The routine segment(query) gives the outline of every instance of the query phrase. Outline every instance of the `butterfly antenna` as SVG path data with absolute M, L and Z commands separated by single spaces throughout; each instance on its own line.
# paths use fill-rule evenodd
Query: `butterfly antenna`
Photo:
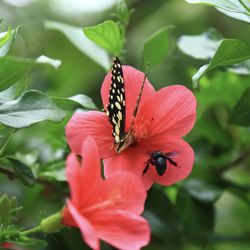
M 144 87 L 145 83 L 148 73 L 149 66 L 149 62 L 148 62 L 146 67 L 146 71 L 144 77 L 140 90 L 136 103 L 135 108 L 134 110 L 132 119 L 134 120 L 135 119 L 137 115 L 140 102 Z

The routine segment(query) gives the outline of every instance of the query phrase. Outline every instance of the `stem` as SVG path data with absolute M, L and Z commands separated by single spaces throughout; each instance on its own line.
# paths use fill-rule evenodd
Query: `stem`
M 16 178 L 16 176 L 14 172 L 5 167 L 0 165 L 0 173 L 4 174 L 5 175 L 11 180 Z
M 244 233 L 246 234 L 238 235 L 211 235 L 209 238 L 210 242 L 215 243 L 229 242 L 233 243 L 242 242 L 248 242 L 250 241 L 249 234 L 250 236 L 249 232 Z
M 31 229 L 27 230 L 26 230 L 20 233 L 22 237 L 23 236 L 26 236 L 27 235 L 36 233 L 41 232 L 41 228 L 42 227 L 38 226 Z
M 243 1 L 244 0 L 239 0 L 239 1 L 244 8 L 250 13 L 250 7 L 246 5 Z
M 249 149 L 244 152 L 237 158 L 233 161 L 228 163 L 227 165 L 222 166 L 219 170 L 220 173 L 222 173 L 231 169 L 235 167 L 246 160 L 250 155 L 250 151 Z
M 7 179 L 13 180 L 18 178 L 18 177 L 13 171 L 8 168 L 4 166 L 0 165 L 0 174 L 3 174 L 7 176 L 9 178 Z M 53 189 L 53 183 L 50 182 L 46 180 L 39 178 L 37 178 L 36 181 L 36 183 L 43 185 L 52 189 Z

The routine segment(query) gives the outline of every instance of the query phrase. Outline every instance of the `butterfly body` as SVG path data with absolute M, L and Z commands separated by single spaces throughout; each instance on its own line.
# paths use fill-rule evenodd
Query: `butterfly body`
M 126 106 L 125 92 L 124 79 L 123 75 L 122 66 L 118 58 L 116 57 L 113 64 L 112 71 L 111 83 L 109 95 L 109 103 L 107 107 L 107 114 L 111 123 L 113 127 L 113 134 L 115 141 L 116 145 L 120 143 L 125 139 L 126 135 L 125 130 L 126 114 L 126 110 L 125 104 Z
M 131 121 L 131 124 L 127 132 L 125 131 L 126 117 L 126 104 L 125 85 L 121 62 L 117 56 L 114 60 L 111 72 L 111 84 L 109 94 L 109 103 L 107 107 L 107 111 L 106 112 L 109 118 L 109 120 L 113 127 L 113 131 L 112 134 L 114 138 L 114 142 L 116 145 L 116 152 L 119 153 L 124 150 L 134 142 L 135 138 L 134 139 L 133 129 L 142 93 L 144 85 L 146 78 L 146 73 L 142 83 L 140 91 L 136 102 L 135 107 Z

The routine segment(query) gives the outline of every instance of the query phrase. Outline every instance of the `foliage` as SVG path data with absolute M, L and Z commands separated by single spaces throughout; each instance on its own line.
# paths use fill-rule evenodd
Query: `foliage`
M 68 196 L 68 187 L 65 181 L 65 159 L 70 151 L 65 138 L 65 126 L 74 112 L 79 109 L 83 111 L 96 110 L 102 106 L 99 94 L 102 81 L 110 67 L 113 56 L 120 56 L 121 61 L 145 72 L 145 67 L 149 61 L 149 80 L 158 88 L 177 83 L 184 84 L 193 91 L 198 101 L 197 120 L 194 129 L 185 138 L 194 148 L 196 159 L 192 173 L 187 179 L 169 187 L 155 185 L 148 193 L 144 216 L 150 222 L 152 234 L 150 243 L 145 249 L 166 249 L 175 250 L 211 249 L 220 250 L 249 249 L 250 223 L 249 219 L 250 193 L 249 165 L 250 161 L 250 115 L 250 42 L 249 37 L 250 5 L 248 0 L 213 0 L 159 1 L 153 4 L 149 1 L 128 1 L 120 0 L 112 9 L 97 13 L 86 12 L 82 15 L 67 16 L 66 12 L 47 1 L 35 1 L 28 6 L 16 7 L 8 5 L 7 1 L 0 3 L 0 16 L 7 16 L 1 23 L 0 44 L 0 243 L 7 242 L 32 249 L 87 249 L 77 231 L 57 227 L 51 231 L 43 228 L 51 228 L 47 225 L 62 218 L 57 214 L 63 207 Z M 112 249 L 107 245 L 103 244 L 101 249 Z M 51 215 L 50 220 L 41 220 Z

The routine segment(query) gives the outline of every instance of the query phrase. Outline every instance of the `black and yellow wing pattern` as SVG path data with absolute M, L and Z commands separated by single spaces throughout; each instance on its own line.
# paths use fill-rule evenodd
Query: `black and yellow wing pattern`
M 116 145 L 117 144 L 121 143 L 124 139 L 126 135 L 125 131 L 126 111 L 126 107 L 125 90 L 123 74 L 122 67 L 120 60 L 116 57 L 115 57 L 112 68 L 111 87 L 110 86 L 109 97 L 109 103 L 107 107 L 107 114 L 111 123 L 113 127 L 113 134 L 115 141 Z

